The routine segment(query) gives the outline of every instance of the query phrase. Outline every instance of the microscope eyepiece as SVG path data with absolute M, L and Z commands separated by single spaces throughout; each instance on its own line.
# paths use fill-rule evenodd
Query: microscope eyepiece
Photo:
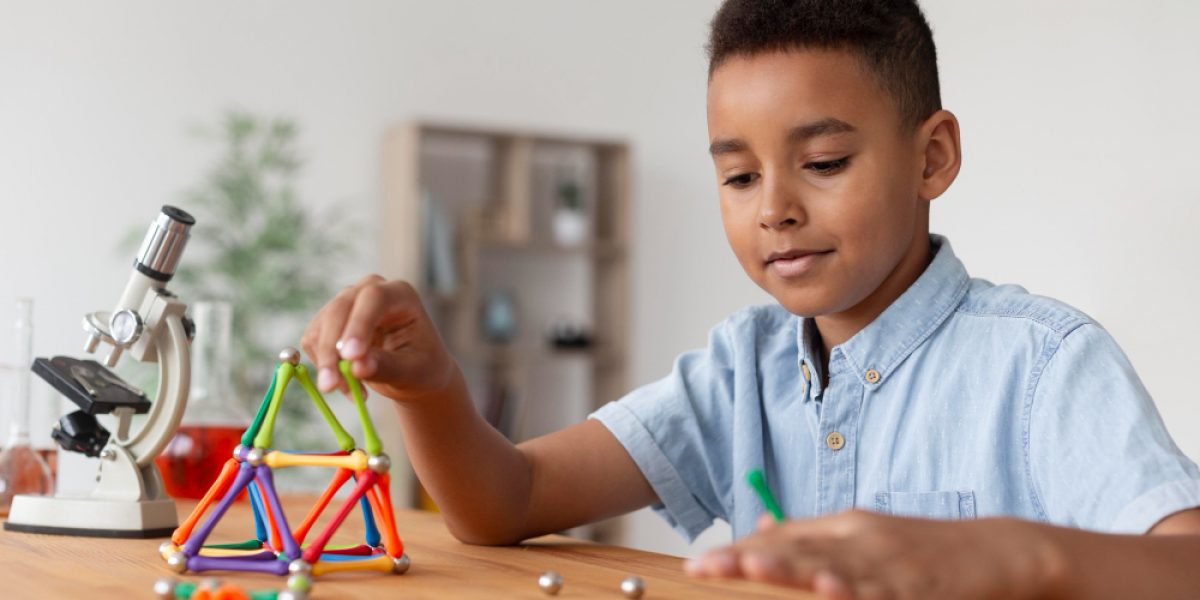
M 164 205 L 160 213 L 150 227 L 135 259 L 134 265 L 137 270 L 147 276 L 164 283 L 170 280 L 173 276 L 195 220 L 190 214 L 176 207 Z

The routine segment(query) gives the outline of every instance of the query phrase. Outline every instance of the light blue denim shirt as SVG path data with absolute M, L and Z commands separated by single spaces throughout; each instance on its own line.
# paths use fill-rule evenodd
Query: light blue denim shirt
M 764 469 L 769 484 L 788 517 L 809 517 L 857 507 L 898 515 L 959 519 L 1004 515 L 1107 532 L 1141 533 L 1173 512 L 1200 505 L 1200 470 L 1174 445 L 1152 401 L 1124 354 L 1105 330 L 1079 310 L 1015 287 L 971 278 L 944 238 L 932 235 L 935 257 L 920 278 L 870 325 L 830 352 L 828 384 L 822 387 L 812 321 L 795 316 L 779 305 L 752 307 L 736 313 L 712 330 L 708 348 L 681 355 L 670 375 L 605 406 L 591 416 L 605 424 L 628 451 L 659 496 L 658 512 L 690 540 L 719 518 L 731 523 L 735 538 L 751 533 L 764 507 L 744 478 L 749 469 Z

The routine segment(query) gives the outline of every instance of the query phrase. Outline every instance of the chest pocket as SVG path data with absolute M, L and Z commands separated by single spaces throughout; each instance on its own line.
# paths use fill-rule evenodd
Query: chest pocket
M 967 520 L 976 518 L 975 495 L 973 491 L 935 491 L 931 492 L 877 492 L 875 510 L 881 513 L 902 516 L 948 520 Z

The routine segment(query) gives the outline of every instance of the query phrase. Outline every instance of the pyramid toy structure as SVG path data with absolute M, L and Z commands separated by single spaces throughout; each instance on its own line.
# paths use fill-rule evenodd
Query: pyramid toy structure
M 216 480 L 187 519 L 159 549 L 168 566 L 178 573 L 223 570 L 318 576 L 328 572 L 368 570 L 403 574 L 410 564 L 397 530 L 390 492 L 390 463 L 368 413 L 361 385 L 351 373 L 349 360 L 338 364 L 347 383 L 364 430 L 365 448 L 361 449 L 336 418 L 314 384 L 296 349 L 288 348 L 280 353 L 280 363 L 253 422 Z M 330 426 L 341 449 L 330 453 L 287 452 L 271 448 L 275 423 L 287 385 L 294 378 L 300 382 Z M 330 483 L 299 526 L 291 529 L 273 482 L 273 469 L 298 466 L 332 467 L 336 470 Z M 254 514 L 256 537 L 246 542 L 205 545 L 206 540 L 236 498 L 247 489 Z M 330 538 L 357 504 L 361 509 L 366 529 L 364 544 L 347 547 L 329 547 Z M 332 519 L 309 544 L 304 543 L 313 526 L 340 488 L 353 478 L 354 483 L 350 496 L 341 503 Z M 220 498 L 207 521 L 197 526 L 216 498 Z

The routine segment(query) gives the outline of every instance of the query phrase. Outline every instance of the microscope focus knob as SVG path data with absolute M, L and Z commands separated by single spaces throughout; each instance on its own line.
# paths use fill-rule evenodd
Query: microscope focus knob
M 138 313 L 130 309 L 123 309 L 113 314 L 110 323 L 109 329 L 116 344 L 127 348 L 135 343 L 140 337 L 144 330 L 144 322 Z

